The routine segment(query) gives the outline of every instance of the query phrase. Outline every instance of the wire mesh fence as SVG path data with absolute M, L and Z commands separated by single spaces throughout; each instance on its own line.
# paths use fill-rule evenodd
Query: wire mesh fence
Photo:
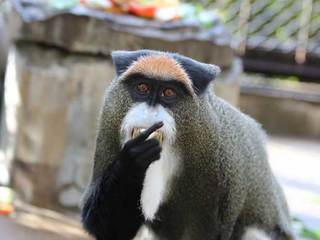
M 296 62 L 300 64 L 305 62 L 308 56 L 320 58 L 320 0 L 246 0 L 217 0 L 215 1 L 206 1 L 206 4 L 210 4 L 218 8 L 226 24 L 235 37 L 238 44 L 236 48 L 240 54 L 245 54 L 246 50 L 251 49 L 260 49 L 266 51 L 275 51 L 286 54 L 292 54 Z

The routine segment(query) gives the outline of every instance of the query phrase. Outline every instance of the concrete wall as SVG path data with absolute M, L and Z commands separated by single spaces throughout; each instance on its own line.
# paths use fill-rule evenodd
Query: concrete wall
M 270 134 L 275 134 L 299 136 L 303 137 L 320 138 L 320 84 L 292 82 L 282 80 L 276 81 L 269 79 L 259 83 L 258 84 L 242 79 L 241 93 L 239 102 L 239 106 L 242 111 L 257 119 Z

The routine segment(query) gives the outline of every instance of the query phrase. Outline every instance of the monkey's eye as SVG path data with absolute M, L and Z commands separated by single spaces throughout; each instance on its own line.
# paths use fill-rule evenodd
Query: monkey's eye
M 150 88 L 149 88 L 148 84 L 144 83 L 140 83 L 136 86 L 136 90 L 141 94 L 148 94 L 150 92 Z
M 172 97 L 176 96 L 176 92 L 172 89 L 171 88 L 167 88 L 163 90 L 161 94 L 162 97 Z

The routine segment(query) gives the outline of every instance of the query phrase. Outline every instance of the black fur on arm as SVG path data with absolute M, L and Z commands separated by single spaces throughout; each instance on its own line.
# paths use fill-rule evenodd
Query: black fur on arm
M 83 205 L 82 212 L 82 221 L 85 228 L 88 232 L 98 240 L 128 240 L 134 237 L 144 220 L 139 205 L 145 172 L 149 165 L 160 158 L 161 148 L 158 141 L 154 139 L 146 140 L 150 134 L 162 126 L 162 123 L 157 123 L 142 133 L 136 138 L 127 142 L 123 148 L 113 160 L 101 176 L 92 184 L 90 193 Z

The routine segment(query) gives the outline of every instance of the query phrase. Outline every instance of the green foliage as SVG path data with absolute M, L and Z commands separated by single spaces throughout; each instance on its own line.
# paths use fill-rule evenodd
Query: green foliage
M 279 28 L 275 30 L 275 35 L 277 39 L 283 42 L 287 41 L 287 40 L 291 37 L 287 35 L 285 30 L 284 27 L 279 27 Z
M 49 6 L 54 9 L 56 10 L 60 10 L 69 9 L 73 7 L 74 7 L 79 4 L 79 0 L 50 0 L 49 2 Z
M 306 228 L 302 228 L 301 232 L 300 233 L 301 236 L 308 239 L 316 240 L 320 240 L 320 229 L 318 230 L 313 230 Z
M 293 221 L 294 230 L 295 228 L 296 230 L 296 234 L 298 234 L 301 239 L 308 240 L 320 240 L 320 228 L 314 229 L 309 228 L 299 219 L 295 217 L 292 221 Z
M 312 195 L 311 200 L 312 202 L 320 205 L 320 195 L 318 194 L 313 196 Z
M 182 4 L 180 8 L 180 13 L 183 19 L 184 18 L 195 19 L 200 22 L 201 26 L 205 28 L 211 28 L 217 17 L 220 18 L 220 16 L 219 11 L 210 7 L 209 8 L 205 8 L 202 4 L 197 3 L 195 4 Z

